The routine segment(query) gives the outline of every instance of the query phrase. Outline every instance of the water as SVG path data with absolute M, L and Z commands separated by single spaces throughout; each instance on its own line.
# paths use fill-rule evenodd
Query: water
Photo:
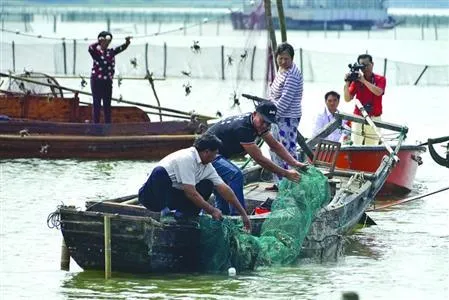
M 184 274 L 137 276 L 129 274 L 114 274 L 111 280 L 103 280 L 103 272 L 84 272 L 72 260 L 70 272 L 59 271 L 61 232 L 47 228 L 46 217 L 62 203 L 83 208 L 86 200 L 105 199 L 134 194 L 145 180 L 155 163 L 144 161 L 102 161 L 18 159 L 0 161 L 0 299 L 34 298 L 51 299 L 81 298 L 108 299 L 186 299 L 190 298 L 225 299 L 251 298 L 278 299 L 340 299 L 341 293 L 350 290 L 358 292 L 363 299 L 449 299 L 449 265 L 449 195 L 447 191 L 381 212 L 369 213 L 379 225 L 359 230 L 348 238 L 346 255 L 337 262 L 318 264 L 307 264 L 285 268 L 262 269 L 232 277 L 224 275 Z M 417 141 L 424 141 L 429 137 L 449 135 L 447 117 L 449 87 L 419 87 L 388 84 L 384 100 L 384 120 L 408 126 L 410 130 L 407 141 L 413 144 Z M 194 109 L 202 113 L 213 115 L 219 109 L 227 115 L 252 110 L 252 103 L 242 99 L 241 107 L 233 107 L 228 95 L 236 88 L 243 92 L 261 95 L 263 83 L 207 80 L 192 80 L 193 92 L 187 98 L 183 92 L 181 79 L 172 79 L 156 83 L 163 106 L 186 110 Z M 342 92 L 342 81 L 325 83 L 305 83 L 303 114 L 300 129 L 307 137 L 311 132 L 314 115 L 323 108 L 323 94 L 330 89 Z M 422 193 L 446 186 L 449 181 L 449 170 L 435 164 L 426 152 L 423 156 L 424 164 L 419 167 L 412 195 Z M 122 93 L 125 99 L 138 98 L 152 104 L 150 88 L 143 82 L 126 82 L 120 90 L 115 89 L 114 93 Z M 432 45 L 415 41 L 433 55 L 432 60 L 448 60 L 439 50 L 431 51 Z M 381 40 L 377 46 L 387 53 L 390 41 Z M 64 84 L 77 88 L 80 80 L 66 80 Z M 341 110 L 351 112 L 353 104 L 341 103 Z M 407 51 L 408 57 L 420 56 L 418 52 Z

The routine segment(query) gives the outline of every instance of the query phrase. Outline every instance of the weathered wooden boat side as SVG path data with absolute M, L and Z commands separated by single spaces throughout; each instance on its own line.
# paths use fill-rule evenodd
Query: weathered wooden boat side
M 200 232 L 197 224 L 162 224 L 150 217 L 132 216 L 120 214 L 111 215 L 111 224 L 112 242 L 111 249 L 112 269 L 116 271 L 137 273 L 164 272 L 175 272 L 196 271 L 199 265 L 199 253 L 198 249 Z M 72 208 L 62 207 L 59 211 L 61 219 L 61 227 L 66 245 L 72 257 L 80 267 L 87 270 L 91 269 L 98 270 L 104 269 L 104 214 L 90 211 L 78 211 Z
M 196 136 L 192 135 L 154 135 L 132 136 L 68 136 L 46 135 L 25 136 L 13 135 L 0 135 L 0 158 L 49 158 L 53 159 L 72 158 L 101 159 L 160 159 L 173 152 L 180 149 L 190 147 L 193 143 Z
M 0 148 L 0 158 L 46 158 L 50 159 L 71 158 L 102 159 L 159 159 L 179 149 L 190 147 L 193 143 L 196 133 L 200 133 L 207 126 L 196 119 L 188 121 L 173 121 L 151 122 L 146 113 L 138 107 L 112 106 L 112 124 L 106 124 L 102 123 L 96 124 L 91 123 L 91 106 L 80 105 L 78 97 L 69 98 L 47 97 L 36 95 L 23 95 L 9 94 L 0 96 Z
M 187 121 L 144 122 L 116 123 L 107 124 L 101 123 L 96 124 L 90 123 L 75 123 L 61 122 L 39 121 L 24 119 L 12 119 L 0 121 L 0 134 L 9 134 L 18 135 L 22 134 L 31 135 L 65 135 L 70 136 L 74 135 L 81 136 L 116 136 L 139 135 L 177 135 L 194 134 L 198 129 L 198 123 Z
M 18 118 L 34 120 L 60 122 L 68 122 L 79 123 L 92 122 L 92 105 L 80 105 L 79 99 L 76 95 L 70 98 L 63 98 L 47 96 L 31 95 L 0 95 L 0 114 L 5 115 L 11 118 Z M 112 123 L 119 123 L 142 122 L 149 122 L 150 120 L 147 114 L 137 107 L 125 106 L 111 106 Z M 101 122 L 103 122 L 103 112 L 101 112 Z

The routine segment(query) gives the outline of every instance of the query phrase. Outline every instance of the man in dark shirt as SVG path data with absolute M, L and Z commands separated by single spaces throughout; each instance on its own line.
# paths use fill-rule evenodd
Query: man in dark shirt
M 209 128 L 207 132 L 215 135 L 222 140 L 222 145 L 219 149 L 219 155 L 212 163 L 217 172 L 226 184 L 233 190 L 242 206 L 245 207 L 245 203 L 243 193 L 243 174 L 239 167 L 231 162 L 230 158 L 239 155 L 248 154 L 259 164 L 264 168 L 274 173 L 293 181 L 299 181 L 300 177 L 299 173 L 295 170 L 291 169 L 284 169 L 278 166 L 269 159 L 263 155 L 260 149 L 255 143 L 256 137 L 261 137 L 273 151 L 287 163 L 291 166 L 302 167 L 306 165 L 293 158 L 285 148 L 272 135 L 269 130 L 271 125 L 276 119 L 277 107 L 271 102 L 263 102 L 257 107 L 255 112 L 226 118 Z M 230 214 L 234 215 L 238 212 L 219 196 L 221 195 L 216 195 L 215 205 L 225 214 Z

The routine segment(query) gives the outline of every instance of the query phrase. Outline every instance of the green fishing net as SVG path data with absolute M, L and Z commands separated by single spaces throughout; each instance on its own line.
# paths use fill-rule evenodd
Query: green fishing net
M 251 235 L 243 230 L 243 224 L 237 219 L 231 219 L 227 218 L 222 221 L 216 221 L 206 215 L 200 218 L 201 240 L 201 266 L 205 272 L 221 272 L 233 267 L 240 271 L 253 269 L 258 266 L 283 265 L 289 265 L 296 262 L 303 242 L 308 232 L 316 212 L 326 203 L 330 200 L 330 193 L 327 179 L 320 171 L 313 167 L 309 167 L 306 171 L 301 171 L 301 179 L 298 184 L 284 179 L 280 182 L 278 194 L 272 205 L 270 214 L 263 222 L 259 235 Z

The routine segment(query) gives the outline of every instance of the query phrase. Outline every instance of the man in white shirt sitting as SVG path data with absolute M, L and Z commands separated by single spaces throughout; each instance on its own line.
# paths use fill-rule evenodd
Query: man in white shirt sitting
M 139 202 L 147 208 L 153 211 L 168 210 L 166 209 L 176 210 L 175 218 L 184 217 L 197 216 L 201 209 L 208 213 L 216 220 L 221 220 L 223 217 L 221 211 L 207 202 L 214 189 L 228 202 L 233 205 L 241 216 L 245 226 L 249 231 L 251 227 L 249 219 L 244 209 L 229 186 L 225 184 L 212 165 L 211 162 L 216 158 L 218 151 L 222 144 L 221 140 L 213 134 L 204 134 L 197 139 L 192 147 L 176 151 L 163 158 L 153 170 L 147 181 L 140 189 L 138 195 Z
M 314 136 L 329 123 L 335 120 L 334 114 L 339 110 L 337 109 L 339 104 L 340 96 L 336 91 L 330 91 L 325 94 L 325 103 L 326 105 L 323 112 L 316 117 L 315 124 L 313 131 L 313 136 Z M 338 142 L 345 138 L 346 136 L 341 128 L 338 128 L 326 137 L 324 138 L 327 140 Z

